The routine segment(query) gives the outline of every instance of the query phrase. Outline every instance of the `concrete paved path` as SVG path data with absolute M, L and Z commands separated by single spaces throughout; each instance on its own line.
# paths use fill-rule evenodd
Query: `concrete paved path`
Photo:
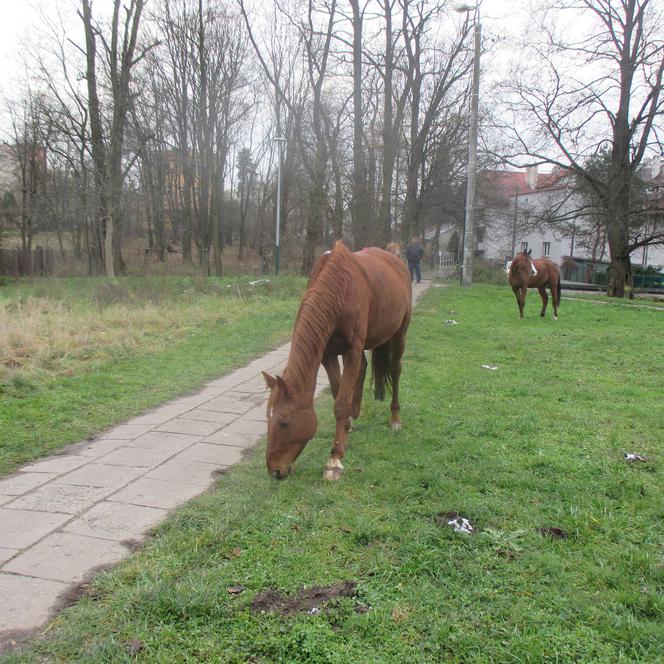
M 128 555 L 147 530 L 162 521 L 173 508 L 208 489 L 218 472 L 236 463 L 247 449 L 253 448 L 266 432 L 265 404 L 268 397 L 260 371 L 279 372 L 285 364 L 291 344 L 286 344 L 228 375 L 211 382 L 195 395 L 182 397 L 113 428 L 96 439 L 69 446 L 60 453 L 25 466 L 11 476 L 0 479 L 0 650 L 44 624 L 58 608 L 59 598 L 96 571 L 117 562 Z M 327 377 L 324 371 L 319 372 L 317 394 L 327 386 Z M 416 299 L 430 283 L 425 281 L 412 290 Z

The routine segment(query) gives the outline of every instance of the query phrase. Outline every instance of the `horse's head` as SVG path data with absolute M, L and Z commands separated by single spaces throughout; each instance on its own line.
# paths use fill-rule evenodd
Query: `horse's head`
M 510 264 L 510 274 L 515 275 L 515 276 L 520 273 L 529 278 L 529 277 L 537 275 L 537 270 L 531 257 L 532 249 L 518 253 Z
M 313 403 L 306 404 L 300 403 L 290 386 L 279 376 L 274 377 L 266 373 L 262 372 L 267 385 L 271 391 L 267 406 L 267 421 L 268 425 L 266 461 L 269 474 L 277 479 L 283 479 L 291 474 L 294 462 L 300 454 L 310 439 L 314 437 L 317 427 L 317 420 Z

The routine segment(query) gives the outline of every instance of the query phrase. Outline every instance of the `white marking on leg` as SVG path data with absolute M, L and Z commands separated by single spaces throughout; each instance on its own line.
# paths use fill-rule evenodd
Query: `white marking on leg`
M 397 431 L 401 429 L 402 427 L 402 425 L 400 421 L 396 421 L 391 423 L 391 427 L 393 431 Z
M 339 458 L 331 458 L 326 462 L 325 470 L 323 475 L 323 479 L 330 481 L 334 481 L 340 479 L 343 473 L 344 468 Z

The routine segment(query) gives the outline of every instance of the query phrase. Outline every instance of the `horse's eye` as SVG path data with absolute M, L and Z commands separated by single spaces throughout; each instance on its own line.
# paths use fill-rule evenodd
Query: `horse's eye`
M 285 429 L 290 425 L 290 421 L 288 420 L 283 420 L 279 422 L 279 424 L 280 428 Z

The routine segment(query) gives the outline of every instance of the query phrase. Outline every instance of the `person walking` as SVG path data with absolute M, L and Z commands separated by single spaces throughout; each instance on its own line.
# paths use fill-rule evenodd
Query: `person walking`
M 412 282 L 415 276 L 417 283 L 421 283 L 421 270 L 420 266 L 424 251 L 419 237 L 413 236 L 406 248 L 405 253 Z

